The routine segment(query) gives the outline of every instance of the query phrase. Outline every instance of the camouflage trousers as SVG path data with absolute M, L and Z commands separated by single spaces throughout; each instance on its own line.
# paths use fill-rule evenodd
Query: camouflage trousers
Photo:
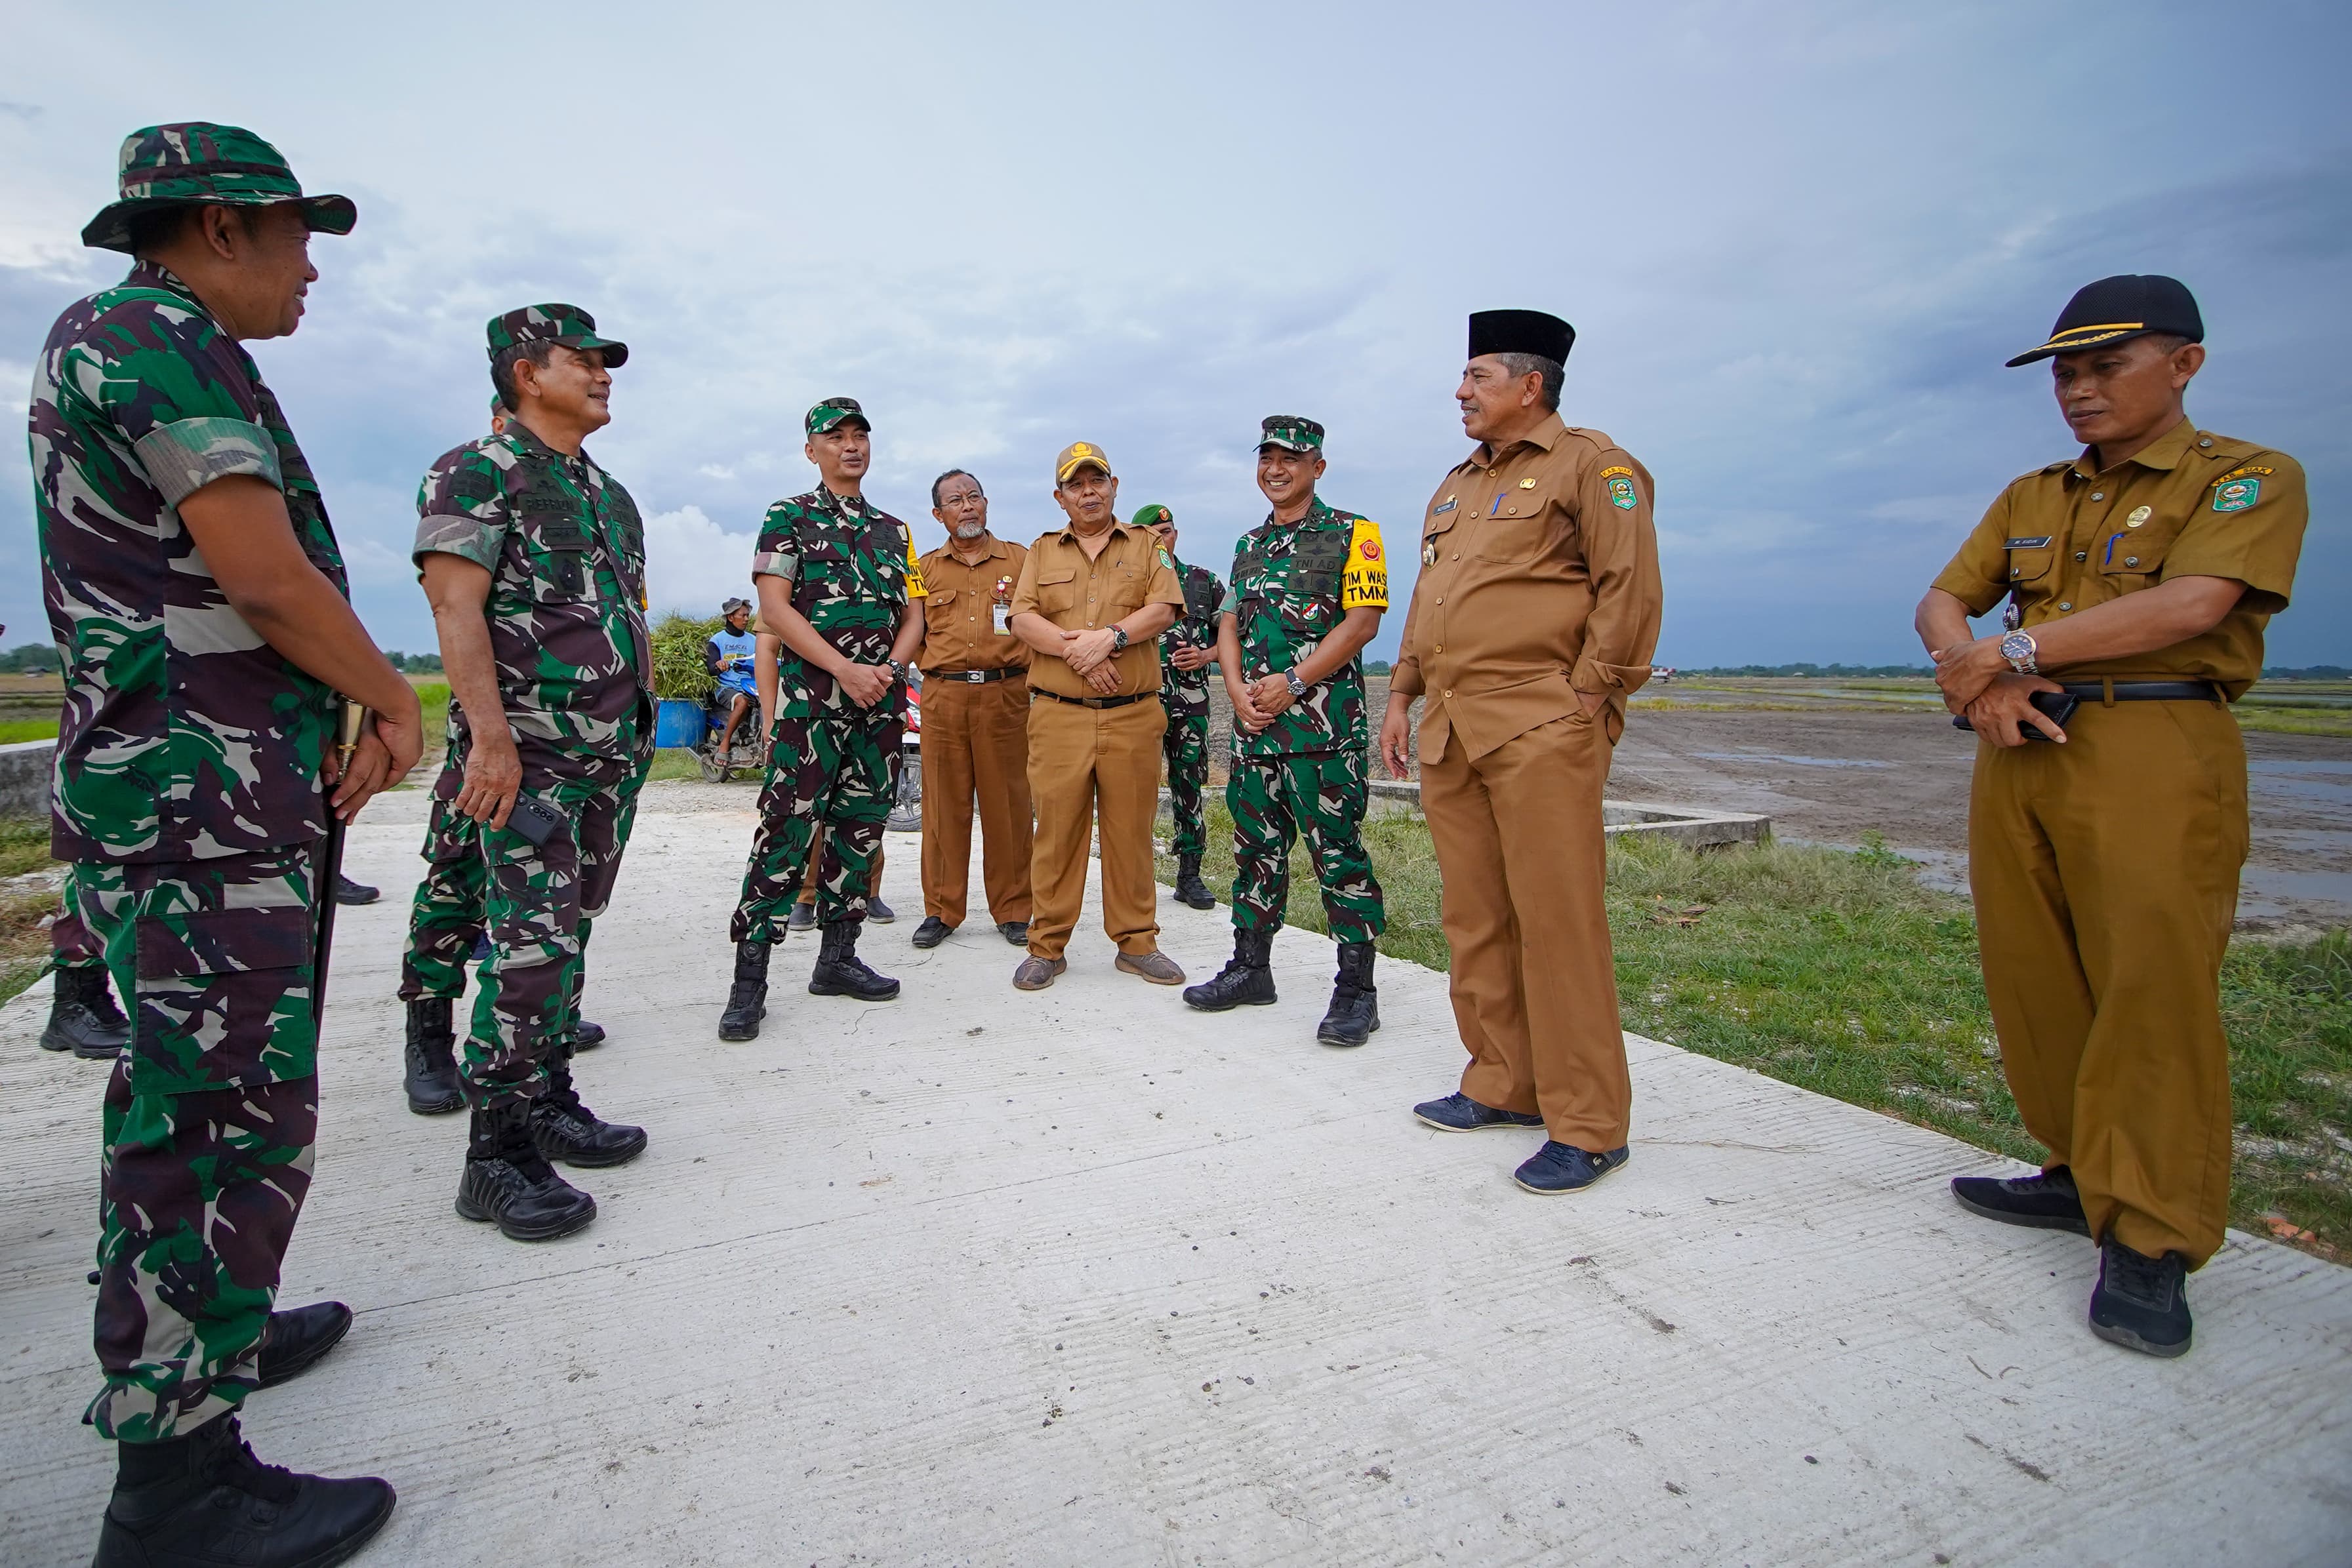
M 316 860 L 310 847 L 173 864 L 81 864 L 72 875 L 80 919 L 96 940 L 133 1023 L 132 1044 L 115 1065 L 104 1096 L 95 1344 L 105 1383 L 84 1416 L 106 1437 L 136 1443 L 171 1438 L 238 1406 L 257 1383 L 257 1359 L 287 1247 L 310 1184 L 317 1117 L 316 1025 L 311 989 Z
M 1234 923 L 1241 929 L 1270 932 L 1281 927 L 1286 904 L 1291 845 L 1303 833 L 1310 849 L 1331 934 L 1340 944 L 1373 941 L 1385 928 L 1384 901 L 1360 834 L 1367 803 L 1367 753 L 1352 751 L 1330 754 L 1233 758 L 1225 799 L 1234 822 L 1236 873 L 1231 894 Z
M 67 864 L 60 891 L 60 910 L 51 925 L 52 964 L 55 968 L 97 967 L 103 963 L 102 947 L 79 914 L 73 866 Z
M 450 810 L 449 817 L 467 825 L 451 830 L 475 841 L 483 870 L 482 918 L 491 951 L 483 963 L 459 1074 L 469 1103 L 483 1108 L 540 1092 L 546 1082 L 546 1064 L 556 1051 L 565 1049 L 576 1027 L 586 947 L 595 919 L 609 904 L 631 829 L 646 765 L 628 759 L 545 757 L 525 750 L 521 792 L 554 809 L 564 821 L 536 847 L 509 826 L 493 832 Z
M 1197 713 L 1182 712 L 1171 706 L 1162 747 L 1174 831 L 1170 852 L 1178 856 L 1199 856 L 1206 853 L 1207 837 L 1202 801 L 1208 778 L 1210 715 L 1205 708 Z
M 819 824 L 824 825 L 814 914 L 819 925 L 864 921 L 886 822 L 896 799 L 901 765 L 902 718 L 894 709 L 884 716 L 856 719 L 785 717 L 776 723 L 760 802 L 761 817 L 730 929 L 732 941 L 783 941 L 789 912 L 817 846 Z
M 425 998 L 459 998 L 465 989 L 465 966 L 485 926 L 485 909 L 489 874 L 480 846 L 478 826 L 449 800 L 435 800 L 421 854 L 428 867 L 415 894 L 398 994 L 404 1001 Z

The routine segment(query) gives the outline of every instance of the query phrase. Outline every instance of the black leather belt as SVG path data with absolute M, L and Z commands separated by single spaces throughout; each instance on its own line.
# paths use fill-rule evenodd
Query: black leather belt
M 939 680 L 961 684 L 980 685 L 995 683 L 1026 673 L 1019 667 L 1007 666 L 985 671 L 930 671 L 923 673 L 925 681 Z
M 1032 687 L 1032 695 L 1046 697 L 1060 703 L 1097 709 L 1112 709 L 1158 698 L 1160 695 L 1157 691 L 1111 697 L 1072 697 L 1041 688 Z
M 2105 703 L 2111 689 L 2114 701 L 2179 701 L 2224 702 L 2224 694 L 2210 681 L 2117 681 L 2062 683 L 2062 691 L 2086 703 Z

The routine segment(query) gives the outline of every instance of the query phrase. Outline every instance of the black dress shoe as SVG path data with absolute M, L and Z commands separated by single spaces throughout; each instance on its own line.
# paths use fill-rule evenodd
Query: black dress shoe
M 911 940 L 914 946 L 919 949 L 935 948 L 946 940 L 953 929 L 938 917 L 927 915 L 913 934 Z
M 583 1019 L 577 1022 L 572 1034 L 572 1044 L 576 1050 L 592 1050 L 605 1042 L 608 1037 L 606 1030 L 600 1024 Z
M 284 1384 L 316 1364 L 345 1336 L 353 1321 L 351 1310 L 341 1302 L 331 1301 L 269 1313 L 258 1358 L 258 1386 L 266 1389 Z
M 2100 1276 L 2090 1301 L 2089 1323 L 2093 1333 L 2104 1340 L 2154 1356 L 2170 1358 L 2184 1354 L 2191 1346 L 2193 1325 L 2185 1292 L 2186 1262 L 2179 1253 L 2169 1251 L 2153 1260 L 2110 1238 L 2103 1243 Z
M 335 880 L 334 897 L 338 904 L 347 905 L 362 905 L 376 902 L 380 896 L 380 890 L 375 887 L 359 883 L 339 873 Z
M 1028 938 L 1030 921 L 1003 921 L 996 925 L 1000 935 L 1011 945 L 1020 947 L 1025 947 Z
M 260 1464 L 242 1437 L 236 1416 L 220 1416 L 185 1437 L 144 1444 L 119 1443 L 118 1477 L 104 1515 L 93 1568 L 329 1568 L 356 1554 L 388 1519 L 397 1500 L 393 1487 L 378 1478 L 331 1479 Z
M 1953 1179 L 1949 1185 L 1958 1205 L 1977 1215 L 2018 1226 L 2071 1231 L 2087 1238 L 2090 1234 L 2077 1189 L 2067 1166 L 2060 1166 L 2030 1176 L 2005 1178 L 1966 1176 Z

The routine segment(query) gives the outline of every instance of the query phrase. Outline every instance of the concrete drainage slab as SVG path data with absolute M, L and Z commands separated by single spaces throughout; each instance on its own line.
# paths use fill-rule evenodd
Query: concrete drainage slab
M 1604 800 L 1603 807 L 1604 832 L 1612 837 L 1629 834 L 1665 838 L 1694 849 L 1765 841 L 1771 833 L 1769 815 L 1657 803 Z M 1420 787 L 1417 780 L 1374 779 L 1369 784 L 1372 815 L 1420 808 Z

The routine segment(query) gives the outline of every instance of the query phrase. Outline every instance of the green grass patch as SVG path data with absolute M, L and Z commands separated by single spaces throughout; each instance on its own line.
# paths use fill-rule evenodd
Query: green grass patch
M 56 718 L 0 719 L 0 744 L 12 744 L 58 738 L 59 725 Z
M 1621 835 L 1611 841 L 1606 897 L 1625 1028 L 2030 1162 L 2041 1157 L 2006 1088 L 1981 983 L 1972 909 L 1966 899 L 1922 886 L 1915 866 L 1871 837 L 1858 852 L 1776 844 L 1696 852 L 1662 840 Z M 2257 1233 L 2309 1232 L 2306 1249 L 2334 1259 L 2352 1251 L 2352 936 L 2341 931 L 2314 942 L 2234 944 L 2223 968 L 2223 1017 L 2231 1041 L 2236 1141 L 2231 1222 Z M 1364 835 L 1388 899 L 1382 953 L 1444 971 L 1451 957 L 1439 921 L 1439 879 L 1424 821 L 1402 812 L 1368 821 Z M 1294 852 L 1288 920 L 1309 930 L 1328 929 L 1304 847 Z M 1203 874 L 1223 901 L 1233 873 L 1230 818 L 1213 802 Z M 1172 879 L 1173 859 L 1160 857 L 1160 876 Z

